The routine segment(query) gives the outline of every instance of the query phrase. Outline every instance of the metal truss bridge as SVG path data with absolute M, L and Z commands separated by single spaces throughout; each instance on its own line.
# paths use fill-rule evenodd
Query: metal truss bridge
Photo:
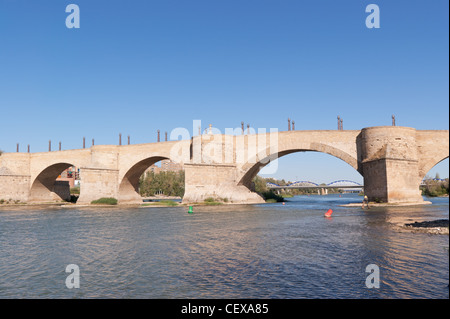
M 322 189 L 327 188 L 335 188 L 342 189 L 346 188 L 353 189 L 363 189 L 364 185 L 361 184 L 354 181 L 346 180 L 338 180 L 325 184 L 318 184 L 314 182 L 308 181 L 297 181 L 290 183 L 286 185 L 279 185 L 272 183 L 266 183 L 267 187 L 271 189 L 291 189 L 312 188 Z

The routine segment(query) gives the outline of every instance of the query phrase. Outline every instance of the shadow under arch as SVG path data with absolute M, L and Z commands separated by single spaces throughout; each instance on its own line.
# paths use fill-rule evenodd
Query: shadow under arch
M 269 149 L 266 150 L 266 154 L 270 154 L 267 156 L 260 160 L 256 160 L 250 161 L 242 166 L 241 170 L 242 174 L 239 179 L 238 185 L 243 185 L 250 189 L 252 181 L 261 170 L 263 168 L 269 164 L 270 162 L 290 154 L 302 152 L 315 152 L 327 154 L 339 159 L 343 161 L 355 169 L 358 173 L 362 174 L 361 173 L 358 168 L 358 164 L 357 159 L 353 157 L 347 153 L 341 150 L 328 145 L 317 143 L 312 143 L 310 149 L 291 149 L 280 151 L 276 153 L 268 153 Z
M 134 164 L 131 168 L 129 168 L 120 182 L 119 186 L 118 195 L 118 199 L 119 203 L 123 204 L 130 203 L 142 203 L 142 198 L 139 192 L 139 182 L 140 178 L 145 171 L 151 166 L 156 163 L 163 160 L 169 159 L 168 157 L 160 156 L 151 156 Z
M 70 187 L 69 189 L 62 183 L 57 183 L 56 180 L 61 173 L 68 168 L 75 165 L 68 163 L 57 163 L 52 165 L 51 165 L 42 170 L 34 180 L 31 185 L 29 198 L 28 202 L 43 202 L 59 200 L 66 200 L 66 201 L 70 199 Z

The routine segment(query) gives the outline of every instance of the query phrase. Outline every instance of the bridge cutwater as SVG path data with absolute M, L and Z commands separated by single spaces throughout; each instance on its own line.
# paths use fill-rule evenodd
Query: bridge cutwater
M 361 130 L 338 130 L 287 131 L 273 133 L 238 135 L 204 134 L 195 136 L 189 140 L 129 145 L 94 145 L 90 148 L 34 153 L 3 153 L 0 157 L 0 199 L 28 202 L 47 202 L 61 199 L 59 185 L 55 181 L 61 172 L 71 166 L 79 167 L 81 180 L 80 196 L 76 204 L 84 204 L 103 197 L 113 197 L 118 199 L 119 204 L 142 203 L 138 192 L 139 178 L 148 167 L 161 160 L 168 159 L 183 164 L 185 171 L 185 194 L 182 201 L 187 203 L 203 201 L 206 197 L 227 198 L 230 203 L 260 203 L 264 200 L 251 190 L 251 181 L 263 167 L 275 159 L 297 152 L 310 151 L 326 153 L 345 161 L 363 176 L 364 191 L 371 201 L 376 200 L 388 203 L 424 203 L 418 187 L 426 174 L 434 165 L 449 157 L 449 130 L 417 130 L 413 128 L 396 126 L 365 127 Z

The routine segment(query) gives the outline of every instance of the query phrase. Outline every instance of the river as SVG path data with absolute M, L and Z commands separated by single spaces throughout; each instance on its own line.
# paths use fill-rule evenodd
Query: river
M 389 219 L 405 216 L 432 219 L 449 219 L 449 198 L 432 198 L 433 205 L 406 207 L 380 207 L 363 210 L 359 207 L 343 207 L 339 205 L 361 201 L 361 197 L 350 195 L 298 196 L 291 198 L 284 204 L 194 206 L 194 214 L 187 214 L 187 207 L 148 207 L 136 208 L 108 207 L 0 208 L 0 298 L 287 298 L 396 298 L 449 298 L 449 236 L 398 232 L 392 228 Z M 66 278 L 72 274 L 65 269 L 68 264 L 78 265 L 80 287 L 71 289 L 66 287 Z M 366 272 L 367 265 L 376 265 L 379 269 L 379 288 L 367 288 L 365 279 L 372 273 Z M 324 218 L 324 214 L 330 208 L 334 211 L 331 219 Z

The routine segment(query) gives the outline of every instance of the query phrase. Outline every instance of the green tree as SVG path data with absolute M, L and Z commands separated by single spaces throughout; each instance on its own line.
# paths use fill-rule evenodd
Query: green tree
M 273 201 L 280 202 L 284 200 L 283 197 L 280 196 L 276 194 L 272 190 L 267 187 L 267 183 L 269 182 L 274 183 L 278 185 L 285 185 L 285 181 L 279 181 L 272 178 L 263 178 L 257 175 L 253 180 L 252 183 L 252 187 L 254 191 L 258 193 L 267 201 Z
M 424 180 L 425 185 L 421 187 L 423 195 L 432 197 L 441 196 L 449 194 L 449 180 L 448 178 L 444 180 L 434 180 L 428 176 L 426 176 Z
M 261 177 L 257 175 L 253 180 L 254 186 L 254 191 L 258 193 L 263 193 L 268 191 L 269 190 L 267 187 L 267 183 L 270 182 L 269 180 Z
M 185 175 L 184 171 L 164 171 L 159 173 L 149 172 L 141 176 L 140 181 L 140 185 L 139 189 L 141 196 L 151 196 L 162 193 L 167 196 L 178 196 L 182 197 L 184 195 L 185 183 Z

